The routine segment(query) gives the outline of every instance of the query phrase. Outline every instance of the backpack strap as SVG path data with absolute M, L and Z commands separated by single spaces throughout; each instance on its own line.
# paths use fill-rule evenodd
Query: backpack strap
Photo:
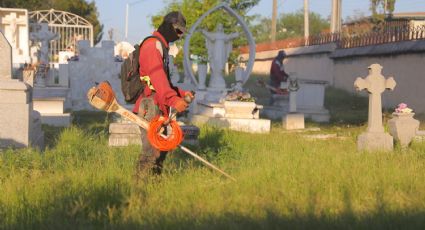
M 161 44 L 163 53 L 162 57 L 163 59 L 163 68 L 166 74 L 169 81 L 170 81 L 169 70 L 169 60 L 168 49 L 166 46 L 158 36 L 151 35 L 151 36 L 146 37 L 141 43 L 139 47 L 139 49 L 141 48 L 144 42 L 150 38 L 154 38 L 158 40 Z
M 166 46 L 158 36 L 157 36 L 152 35 L 145 38 L 140 45 L 139 49 L 140 49 L 145 41 L 150 38 L 154 38 L 158 40 L 161 44 L 163 53 L 163 68 L 166 74 L 166 76 L 171 88 L 180 96 L 181 96 L 179 93 L 179 89 L 175 86 L 172 83 L 169 68 L 169 57 L 168 50 L 169 50 Z M 149 86 L 149 83 L 148 84 Z

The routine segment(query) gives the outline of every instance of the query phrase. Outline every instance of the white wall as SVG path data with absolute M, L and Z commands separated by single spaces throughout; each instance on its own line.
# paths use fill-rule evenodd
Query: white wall
M 402 102 L 406 103 L 412 109 L 419 113 L 425 113 L 425 53 L 412 53 L 410 54 L 404 54 L 387 56 L 369 57 L 355 57 L 339 59 L 335 59 L 334 66 L 335 86 L 352 92 L 356 92 L 353 85 L 356 77 L 366 77 L 368 74 L 368 68 L 371 64 L 378 63 L 384 67 L 382 73 L 386 78 L 392 76 L 393 76 L 397 84 L 393 92 L 387 91 L 383 93 L 383 105 L 386 107 L 394 107 Z
M 353 84 L 357 77 L 366 77 L 368 73 L 368 68 L 371 64 L 378 63 L 383 66 L 383 75 L 386 77 L 393 76 L 397 84 L 393 92 L 388 92 L 383 93 L 383 106 L 391 108 L 402 102 L 407 103 L 409 107 L 418 113 L 425 113 L 425 41 L 417 41 L 403 42 L 383 45 L 371 46 L 349 49 L 335 49 L 328 45 L 294 48 L 285 50 L 288 56 L 284 63 L 287 72 L 296 72 L 299 78 L 306 79 L 328 81 L 330 85 L 350 91 L 355 92 Z M 253 70 L 253 74 L 262 74 L 269 75 L 271 60 L 277 55 L 278 50 L 273 51 L 259 52 L 256 55 L 256 60 Z M 339 53 L 344 53 L 344 57 L 332 57 L 335 53 Z M 367 96 L 367 93 L 363 92 L 359 95 Z M 242 55 L 247 60 L 247 54 Z

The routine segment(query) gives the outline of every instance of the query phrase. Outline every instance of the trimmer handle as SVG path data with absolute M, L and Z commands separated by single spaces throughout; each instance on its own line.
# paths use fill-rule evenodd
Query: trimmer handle
M 184 100 L 189 104 L 192 102 L 193 98 L 186 94 L 184 97 Z M 195 95 L 195 91 L 190 91 L 190 92 L 194 97 Z

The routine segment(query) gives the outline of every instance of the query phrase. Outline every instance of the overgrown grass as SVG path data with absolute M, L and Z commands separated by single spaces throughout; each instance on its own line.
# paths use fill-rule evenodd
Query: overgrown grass
M 138 180 L 134 177 L 136 160 L 141 149 L 137 146 L 114 148 L 108 147 L 107 132 L 111 116 L 104 113 L 80 112 L 74 114 L 74 124 L 69 128 L 61 129 L 44 126 L 48 147 L 43 153 L 33 149 L 7 150 L 0 152 L 0 229 L 425 229 L 425 143 L 413 143 L 409 149 L 400 149 L 397 145 L 395 151 L 390 153 L 378 152 L 369 153 L 356 151 L 356 136 L 364 130 L 367 112 L 367 100 L 329 87 L 326 93 L 326 106 L 331 111 L 332 123 L 320 126 L 323 133 L 338 133 L 337 138 L 325 140 L 313 140 L 306 138 L 303 133 L 288 133 L 281 129 L 281 124 L 273 124 L 271 134 L 249 134 L 201 126 L 200 145 L 192 148 L 199 154 L 235 177 L 237 182 L 226 179 L 179 150 L 170 154 L 165 163 L 165 171 L 161 177 Z M 252 94 L 260 100 L 267 100 L 268 91 L 261 88 L 256 89 L 255 81 L 259 76 L 255 76 L 247 82 Z
M 286 133 L 276 125 L 270 134 L 250 134 L 217 129 L 209 127 L 201 127 L 200 146 L 195 148 L 198 153 L 235 177 L 239 181 L 233 182 L 208 169 L 182 152 L 174 152 L 167 160 L 164 174 L 160 177 L 137 181 L 134 176 L 139 147 L 111 148 L 107 145 L 107 126 L 109 119 L 104 113 L 74 113 L 76 123 L 71 127 L 58 131 L 59 135 L 44 153 L 31 149 L 7 150 L 0 153 L 0 229 L 315 229 L 422 229 L 425 225 L 425 143 L 414 143 L 409 150 L 397 149 L 391 153 L 373 152 L 375 153 L 356 152 L 356 137 L 362 129 L 358 127 L 342 128 L 334 127 L 344 138 L 324 140 L 311 140 L 304 138 L 302 134 Z
M 332 123 L 361 125 L 367 122 L 368 110 L 368 98 L 359 96 L 341 89 L 337 89 L 332 87 L 327 87 L 325 93 L 325 107 L 329 110 L 331 118 L 330 121 Z

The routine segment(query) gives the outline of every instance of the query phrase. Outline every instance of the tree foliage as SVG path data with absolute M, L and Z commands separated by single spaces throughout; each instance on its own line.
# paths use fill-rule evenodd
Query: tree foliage
M 0 0 L 0 6 L 7 8 L 24 8 L 30 11 L 41 10 L 47 10 L 52 9 L 70 12 L 80 16 L 84 18 L 90 22 L 93 26 L 94 44 L 96 44 L 102 39 L 103 33 L 103 25 L 99 23 L 97 8 L 95 2 L 93 1 L 89 3 L 85 0 Z
M 383 21 L 385 17 L 384 13 L 388 14 L 392 14 L 394 12 L 395 8 L 395 4 L 396 0 L 370 0 L 370 9 L 372 13 L 372 19 L 376 22 Z M 384 9 L 386 9 L 386 12 L 384 12 Z M 386 3 L 386 7 L 385 5 Z
M 186 19 L 188 30 L 196 21 L 201 15 L 217 5 L 223 1 L 217 0 L 165 0 L 166 7 L 159 14 L 152 16 L 152 24 L 156 29 L 160 24 L 165 14 L 171 11 L 178 10 L 182 12 Z M 217 23 L 223 24 L 224 32 L 227 33 L 239 32 L 241 36 L 233 41 L 233 47 L 235 47 L 246 44 L 247 42 L 241 27 L 234 18 L 222 10 L 218 10 L 206 17 L 198 27 L 198 29 L 202 28 L 208 31 L 215 31 Z M 249 9 L 256 5 L 261 0 L 232 0 L 227 2 L 229 2 L 229 6 L 233 9 L 248 23 L 255 17 L 249 16 L 246 15 Z M 204 38 L 200 32 L 196 32 L 191 36 L 190 47 L 190 53 L 203 58 L 207 58 L 207 52 Z M 229 59 L 230 63 L 236 63 L 237 52 L 232 52 Z M 181 63 L 183 53 L 181 51 L 177 58 L 176 62 Z M 183 45 L 184 40 L 178 42 L 179 47 Z
M 294 13 L 282 14 L 277 18 L 276 39 L 279 40 L 294 37 L 300 37 L 304 36 L 304 11 L 300 10 Z M 271 27 L 271 18 L 259 17 L 257 21 L 251 28 L 252 32 L 258 43 L 263 42 L 270 41 Z M 310 12 L 309 16 L 310 28 L 309 34 L 314 35 L 322 32 L 329 29 L 330 26 L 328 21 L 322 18 L 319 14 L 314 12 Z

